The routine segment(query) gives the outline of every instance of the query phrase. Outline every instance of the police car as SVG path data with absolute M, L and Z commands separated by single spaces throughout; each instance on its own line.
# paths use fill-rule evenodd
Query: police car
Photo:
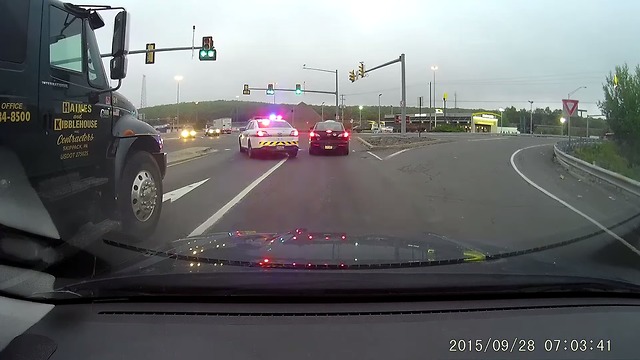
M 239 148 L 240 152 L 246 152 L 252 158 L 261 153 L 285 153 L 292 157 L 296 157 L 299 149 L 298 144 L 298 131 L 290 125 L 287 121 L 283 120 L 281 116 L 272 115 L 267 118 L 257 118 L 250 120 L 246 127 L 242 129 L 239 138 Z

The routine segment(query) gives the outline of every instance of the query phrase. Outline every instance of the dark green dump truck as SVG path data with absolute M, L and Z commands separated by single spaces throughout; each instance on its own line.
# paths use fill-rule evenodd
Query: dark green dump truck
M 77 6 L 53 0 L 0 0 L 0 225 L 55 239 L 64 239 L 78 235 L 79 230 L 92 225 L 119 232 L 135 241 L 145 238 L 154 231 L 160 216 L 163 190 L 162 183 L 166 169 L 166 155 L 160 135 L 149 125 L 137 119 L 137 111 L 130 101 L 117 92 L 126 74 L 128 46 L 128 14 L 123 8 Z M 110 78 L 118 81 L 118 87 L 112 88 L 105 71 L 94 32 L 106 25 L 100 15 L 104 11 L 116 11 L 110 63 Z

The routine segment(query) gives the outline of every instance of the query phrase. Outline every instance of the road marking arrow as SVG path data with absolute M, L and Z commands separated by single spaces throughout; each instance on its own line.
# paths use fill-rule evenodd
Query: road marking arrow
M 163 202 L 170 200 L 170 202 L 173 202 L 179 199 L 191 191 L 208 181 L 210 179 L 206 179 L 201 181 L 200 181 L 180 188 L 164 194 L 163 197 Z

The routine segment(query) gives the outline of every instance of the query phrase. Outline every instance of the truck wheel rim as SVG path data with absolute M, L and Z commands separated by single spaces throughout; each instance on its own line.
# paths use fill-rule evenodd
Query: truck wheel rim
M 156 205 L 157 196 L 157 188 L 153 177 L 149 171 L 143 170 L 138 173 L 134 179 L 131 190 L 131 202 L 132 210 L 138 221 L 145 222 L 153 215 Z

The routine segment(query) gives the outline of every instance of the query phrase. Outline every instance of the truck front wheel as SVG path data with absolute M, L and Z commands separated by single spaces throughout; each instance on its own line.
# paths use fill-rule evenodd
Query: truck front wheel
M 124 168 L 122 177 L 118 189 L 118 201 L 123 233 L 134 241 L 142 241 L 153 233 L 159 220 L 161 210 L 163 193 L 162 180 L 159 168 L 153 157 L 147 152 L 140 151 L 133 154 L 129 158 Z

